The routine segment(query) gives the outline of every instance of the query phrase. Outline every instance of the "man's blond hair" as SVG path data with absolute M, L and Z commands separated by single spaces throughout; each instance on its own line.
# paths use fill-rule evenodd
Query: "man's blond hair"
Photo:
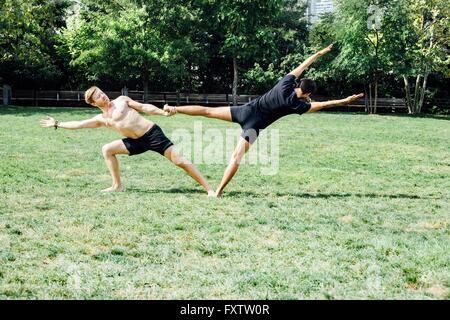
M 93 96 L 95 92 L 98 88 L 99 87 L 93 86 L 92 87 L 88 89 L 85 93 L 85 99 L 86 103 L 93 105 L 92 104 L 94 103 Z

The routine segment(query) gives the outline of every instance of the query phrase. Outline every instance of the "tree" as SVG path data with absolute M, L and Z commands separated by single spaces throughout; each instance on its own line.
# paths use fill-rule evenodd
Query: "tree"
M 370 0 L 339 0 L 337 16 L 335 27 L 337 34 L 338 47 L 340 47 L 340 53 L 332 65 L 343 72 L 346 72 L 350 80 L 362 79 L 364 83 L 368 104 L 367 108 L 370 113 L 377 113 L 377 108 L 379 83 L 381 79 L 381 74 L 386 65 L 386 60 L 383 54 L 388 44 L 385 40 L 385 33 L 389 31 L 388 27 L 383 23 L 383 16 L 393 13 L 390 6 L 393 0 L 382 0 L 378 1 Z
M 273 42 L 268 46 L 262 46 L 248 59 L 249 67 L 244 74 L 245 85 L 245 89 L 252 93 L 259 94 L 268 90 L 273 87 L 274 83 L 293 69 L 298 66 L 299 63 L 305 59 L 306 46 L 308 37 L 308 27 L 305 13 L 306 9 L 306 5 L 296 0 L 284 0 L 278 13 L 273 19 L 271 23 Z
M 429 77 L 432 72 L 438 72 L 449 76 L 450 57 L 449 53 L 450 33 L 450 0 L 406 0 L 404 5 L 408 15 L 407 25 L 412 29 L 404 43 L 405 43 L 404 53 L 405 57 L 404 61 L 408 61 L 409 65 L 404 68 L 402 76 L 404 81 L 406 98 L 408 109 L 410 114 L 417 114 L 421 112 L 424 102 Z M 411 76 L 416 78 L 415 85 L 411 85 L 410 80 Z
M 171 3 L 167 0 L 132 1 L 124 0 L 120 1 L 112 1 L 108 7 L 104 2 L 101 6 L 87 2 L 76 22 L 64 31 L 62 48 L 71 54 L 72 59 L 71 64 L 85 71 L 90 81 L 99 81 L 113 79 L 123 85 L 140 78 L 144 89 L 144 99 L 148 98 L 150 79 L 155 79 L 152 83 L 162 81 L 161 77 L 168 79 L 179 79 L 176 84 L 180 85 L 189 72 L 187 65 L 190 57 L 195 56 L 199 50 L 196 45 L 191 43 L 190 37 L 185 36 L 189 30 L 187 26 L 194 17 L 191 13 L 187 4 L 182 1 Z
M 347 85 L 363 81 L 369 98 L 368 109 L 370 113 L 375 113 L 377 109 L 377 100 L 379 84 L 388 83 L 399 87 L 400 81 L 404 83 L 406 95 L 406 103 L 410 113 L 418 113 L 422 108 L 426 91 L 428 78 L 431 72 L 437 72 L 448 75 L 450 61 L 448 51 L 450 21 L 449 16 L 450 1 L 384 0 L 377 1 L 367 0 L 340 0 L 338 4 L 338 9 L 336 15 L 330 15 L 323 18 L 321 22 L 312 29 L 310 36 L 310 43 L 312 47 L 325 45 L 334 39 L 338 55 L 325 65 L 325 61 L 319 61 L 312 69 L 312 73 L 317 77 L 329 82 L 331 75 Z M 414 87 L 410 82 L 411 76 L 416 79 Z
M 151 26 L 145 7 L 140 8 L 129 5 L 126 9 L 115 13 L 91 12 L 89 15 L 85 12 L 79 22 L 72 27 L 65 30 L 63 39 L 72 59 L 71 64 L 84 70 L 90 81 L 100 81 L 104 78 L 115 78 L 117 82 L 124 84 L 134 77 L 141 77 L 144 90 L 144 99 L 147 99 L 149 82 L 151 72 L 159 67 L 167 58 L 163 41 L 160 37 L 157 30 Z
M 223 0 L 217 3 L 217 17 L 223 31 L 223 43 L 220 51 L 232 59 L 233 67 L 233 84 L 232 88 L 233 100 L 233 104 L 237 104 L 237 91 L 239 79 L 239 61 L 252 56 L 262 47 L 273 47 L 274 41 L 274 31 L 271 22 L 278 15 L 282 2 L 281 0 Z
M 1 0 L 0 23 L 0 77 L 4 78 L 7 83 L 14 84 L 19 83 L 23 86 L 41 86 L 46 83 L 56 82 L 62 77 L 63 71 L 56 51 L 54 47 L 59 30 L 65 25 L 65 17 L 69 2 L 64 0 L 56 1 L 35 0 L 29 1 L 19 0 Z
M 347 71 L 342 68 L 336 68 L 334 61 L 340 53 L 340 46 L 338 42 L 336 24 L 336 17 L 335 13 L 326 13 L 320 17 L 320 20 L 316 22 L 309 33 L 308 44 L 308 49 L 305 55 L 310 55 L 333 43 L 335 46 L 332 51 L 314 63 L 307 71 L 308 77 L 311 77 L 320 82 L 326 83 L 326 94 L 337 95 L 349 94 L 351 92 L 343 89 L 351 85 Z

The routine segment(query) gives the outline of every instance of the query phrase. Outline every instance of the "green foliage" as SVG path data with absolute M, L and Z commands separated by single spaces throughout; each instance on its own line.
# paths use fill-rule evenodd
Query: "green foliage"
M 364 79 L 367 81 L 372 81 L 375 72 L 382 68 L 383 58 L 380 54 L 379 48 L 384 45 L 383 30 L 368 29 L 369 14 L 368 9 L 369 5 L 374 4 L 374 0 L 343 0 L 338 2 L 338 12 L 336 21 L 334 27 L 337 31 L 337 40 L 339 44 L 340 53 L 332 67 L 334 67 L 347 72 L 347 76 L 352 79 Z
M 334 64 L 337 57 L 341 51 L 341 46 L 337 39 L 336 17 L 334 13 L 327 13 L 313 26 L 309 34 L 307 54 L 312 54 L 333 43 L 335 48 L 325 56 L 322 57 L 309 68 L 305 75 L 312 78 L 321 83 L 326 84 L 326 88 L 322 89 L 328 94 L 333 93 L 339 95 L 350 94 L 349 90 L 344 92 L 340 86 L 350 83 L 347 74 L 350 70 L 344 70 L 340 68 L 336 68 Z
M 112 7 L 89 5 L 82 8 L 79 16 L 70 27 L 64 31 L 62 39 L 62 50 L 69 52 L 72 59 L 71 64 L 82 69 L 88 77 L 88 81 L 106 81 L 113 77 L 115 82 L 124 85 L 134 80 L 141 79 L 145 88 L 152 79 L 159 80 L 172 79 L 172 83 L 180 86 L 188 74 L 190 58 L 199 54 L 200 48 L 192 42 L 189 36 L 190 30 L 189 25 L 196 22 L 196 10 L 180 2 L 175 3 L 168 1 L 143 1 L 139 3 L 123 0 L 119 10 L 113 9 L 118 6 L 118 2 L 112 2 Z M 152 89 L 165 89 L 156 87 L 152 84 Z
M 0 4 L 1 8 L 0 13 L 0 76 L 6 82 L 13 85 L 18 84 L 23 87 L 36 87 L 40 88 L 50 84 L 55 84 L 62 76 L 63 66 L 59 65 L 60 60 L 57 55 L 54 47 L 59 29 L 65 25 L 65 15 L 69 2 L 65 0 L 49 1 L 35 0 L 31 1 L 17 0 L 1 0 Z
M 281 7 L 282 0 L 224 0 L 216 2 L 217 8 L 217 17 L 223 31 L 224 43 L 223 41 L 222 52 L 238 59 L 249 57 L 262 48 L 270 49 L 274 44 L 274 34 L 271 22 L 276 18 Z
M 248 71 L 245 75 L 245 87 L 247 87 L 250 93 L 258 93 L 267 91 L 269 87 L 270 89 L 284 74 L 279 68 L 275 67 L 273 63 L 269 64 L 268 68 L 264 70 L 257 62 L 253 68 Z
M 450 0 L 337 0 L 335 14 L 325 14 L 318 23 L 308 28 L 305 16 L 305 5 L 296 0 L 223 0 L 109 0 L 105 1 L 87 0 L 74 1 L 66 0 L 1 0 L 0 29 L 0 76 L 4 82 L 21 87 L 82 89 L 95 83 L 110 89 L 119 89 L 125 85 L 130 88 L 147 88 L 155 91 L 230 92 L 234 77 L 234 61 L 240 78 L 239 88 L 240 92 L 261 94 L 271 88 L 279 78 L 296 67 L 309 55 L 331 43 L 335 43 L 335 50 L 315 63 L 303 76 L 318 79 L 322 95 L 347 95 L 369 83 L 381 83 L 384 96 L 403 94 L 403 77 L 410 78 L 429 74 L 431 89 L 418 92 L 445 92 L 450 73 L 449 36 Z M 383 10 L 380 29 L 369 28 L 367 23 L 374 15 L 368 9 L 373 4 Z
M 450 55 L 448 47 L 450 40 L 450 0 L 434 0 L 428 1 L 420 0 L 416 1 L 408 0 L 405 5 L 409 10 L 409 19 L 408 24 L 412 27 L 415 32 L 415 36 L 413 45 L 409 47 L 409 53 L 413 58 L 415 62 L 415 68 L 411 68 L 410 71 L 415 72 L 422 72 L 428 65 L 434 72 L 439 72 L 447 76 L 450 76 Z
M 322 47 L 330 43 L 335 43 L 337 49 L 325 59 L 316 63 L 310 71 L 311 75 L 333 86 L 333 78 L 350 87 L 354 87 L 357 83 L 366 84 L 378 81 L 384 84 L 384 91 L 390 91 L 396 87 L 403 88 L 403 77 L 422 75 L 425 71 L 432 72 L 436 75 L 448 73 L 449 57 L 448 48 L 445 44 L 449 42 L 449 1 L 419 1 L 387 0 L 383 1 L 363 0 L 343 0 L 337 2 L 337 12 L 324 16 L 320 22 L 313 27 L 309 36 L 309 46 L 313 48 Z M 374 20 L 374 12 L 368 9 L 372 5 L 376 5 L 380 13 L 380 18 L 378 28 L 370 28 L 368 21 Z M 397 95 L 404 93 L 397 89 Z
M 244 74 L 243 88 L 250 93 L 260 94 L 269 90 L 282 77 L 298 66 L 306 57 L 305 56 L 308 30 L 305 15 L 305 6 L 301 2 L 290 0 L 284 0 L 277 13 L 272 15 L 269 27 L 266 28 L 270 45 L 261 45 L 243 65 L 248 66 L 247 70 Z
M 141 76 L 145 73 L 158 68 L 168 60 L 166 49 L 157 31 L 150 24 L 145 8 L 138 8 L 130 7 L 117 13 L 91 13 L 88 20 L 79 20 L 77 25 L 72 29 L 65 29 L 63 38 L 72 58 L 72 65 L 80 67 L 86 74 L 89 81 L 96 81 L 110 77 L 114 74 L 117 82 L 125 83 L 133 78 Z

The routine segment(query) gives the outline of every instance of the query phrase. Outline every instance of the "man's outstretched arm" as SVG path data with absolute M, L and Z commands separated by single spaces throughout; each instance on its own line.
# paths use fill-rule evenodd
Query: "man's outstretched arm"
M 151 115 L 170 116 L 170 114 L 153 105 L 149 104 L 143 104 L 133 100 L 130 97 L 126 100 L 128 101 L 128 105 L 129 107 L 134 109 L 139 112 L 145 113 Z
M 95 117 L 90 119 L 80 121 L 60 122 L 51 117 L 47 117 L 47 119 L 43 119 L 40 121 L 41 127 L 46 128 L 56 128 L 54 129 L 61 128 L 70 130 L 74 130 L 88 128 L 98 128 L 104 125 L 102 121 L 100 121 L 99 116 Z
M 311 103 L 311 107 L 309 111 L 310 113 L 319 111 L 319 110 L 336 106 L 341 106 L 346 105 L 356 100 L 360 99 L 365 96 L 363 95 L 365 94 L 360 94 L 356 95 L 350 96 L 345 99 L 338 100 L 334 100 L 322 102 L 315 102 Z
M 288 74 L 293 74 L 296 78 L 299 78 L 302 73 L 312 64 L 320 57 L 331 51 L 333 47 L 333 43 L 326 48 L 318 52 L 310 57 L 306 60 L 298 67 Z

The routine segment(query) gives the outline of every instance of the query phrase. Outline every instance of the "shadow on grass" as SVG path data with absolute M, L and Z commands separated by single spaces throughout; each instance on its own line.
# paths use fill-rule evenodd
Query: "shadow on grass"
M 145 189 L 133 187 L 129 187 L 125 189 L 127 193 L 149 194 L 205 194 L 206 196 L 206 192 L 198 189 L 179 188 L 163 189 Z
M 284 197 L 288 196 L 300 198 L 311 199 L 319 199 L 342 198 L 348 198 L 352 197 L 363 198 L 376 198 L 397 199 L 401 199 L 422 200 L 420 199 L 429 200 L 435 200 L 444 199 L 432 195 L 428 196 L 422 196 L 402 194 L 380 194 L 370 193 L 366 194 L 354 193 L 286 193 L 276 192 L 272 194 L 266 194 L 262 193 L 260 194 L 252 192 L 237 191 L 233 191 L 225 194 L 227 196 L 239 198 L 248 197 L 257 197 L 264 198 L 271 195 L 279 197 Z
M 424 196 L 401 194 L 382 194 L 370 193 L 366 194 L 356 193 L 286 193 L 279 192 L 271 193 L 259 193 L 248 191 L 233 191 L 224 193 L 224 198 L 246 198 L 250 197 L 255 198 L 266 198 L 269 196 L 284 197 L 288 196 L 300 198 L 311 199 L 349 198 L 352 197 L 363 198 L 400 199 L 423 200 L 435 200 L 446 199 L 443 197 L 441 198 L 434 195 Z M 152 194 L 178 194 L 201 195 L 206 194 L 204 191 L 197 189 L 180 188 L 162 189 L 144 189 L 132 187 L 127 189 L 127 192 L 133 193 Z

